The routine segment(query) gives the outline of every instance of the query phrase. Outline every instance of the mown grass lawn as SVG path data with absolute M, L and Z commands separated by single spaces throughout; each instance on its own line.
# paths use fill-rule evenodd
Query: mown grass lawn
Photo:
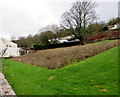
M 62 68 L 53 70 L 49 70 L 45 68 L 38 67 L 30 65 L 23 64 L 9 60 L 3 60 L 3 72 L 5 75 L 5 76 L 16 93 L 18 95 L 117 95 L 118 93 L 118 47 L 116 47 L 109 50 L 90 58 L 84 60 L 78 63 L 70 65 L 67 66 Z

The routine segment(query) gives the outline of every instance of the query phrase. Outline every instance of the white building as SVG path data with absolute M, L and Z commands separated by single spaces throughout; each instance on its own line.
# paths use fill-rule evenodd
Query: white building
M 68 41 L 69 39 L 74 38 L 74 35 L 69 35 L 67 36 L 54 39 L 48 40 L 49 42 L 56 41 L 59 43 L 72 42 L 79 41 L 79 39 L 75 39 L 75 40 Z
M 17 44 L 14 43 L 7 40 L 3 38 L 0 38 L 0 57 L 10 57 L 19 56 L 20 55 L 19 51 L 19 47 L 18 49 Z
M 119 28 L 119 24 L 115 24 L 114 27 L 110 27 L 109 30 L 114 30 Z

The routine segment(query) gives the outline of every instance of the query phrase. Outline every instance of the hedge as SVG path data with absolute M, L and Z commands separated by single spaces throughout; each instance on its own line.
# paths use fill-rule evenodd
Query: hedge
M 47 45 L 45 44 L 34 44 L 33 47 L 34 50 L 43 49 L 47 49 Z
M 78 41 L 75 42 L 67 42 L 63 43 L 49 44 L 35 44 L 33 45 L 33 49 L 36 50 L 49 49 L 55 48 L 66 47 L 78 45 L 81 43 Z

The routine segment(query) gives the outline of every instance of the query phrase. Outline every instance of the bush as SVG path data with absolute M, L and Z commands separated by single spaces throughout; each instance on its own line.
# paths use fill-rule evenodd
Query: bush
M 70 42 L 66 43 L 68 42 L 63 43 L 59 43 L 51 44 L 37 44 L 33 45 L 33 49 L 36 50 L 49 49 L 55 48 L 66 47 L 78 45 L 81 43 L 78 41 L 76 42 Z
M 120 39 L 120 32 L 118 31 L 107 31 L 105 32 L 92 34 L 88 36 L 86 43 L 90 43 L 99 41 L 109 39 L 109 40 L 116 39 Z
M 33 47 L 34 50 L 42 49 L 46 49 L 48 47 L 44 44 L 37 44 L 33 45 Z
M 109 30 L 109 29 L 106 25 L 103 29 L 103 31 L 105 31 Z

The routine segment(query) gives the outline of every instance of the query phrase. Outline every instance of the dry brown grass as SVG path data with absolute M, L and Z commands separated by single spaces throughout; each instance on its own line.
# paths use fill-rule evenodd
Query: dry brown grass
M 118 45 L 118 40 L 116 41 L 103 43 L 97 44 L 87 45 L 81 46 L 77 46 L 62 48 L 53 49 L 45 50 L 40 50 L 30 54 L 25 55 L 12 59 L 12 60 L 20 62 L 27 64 L 28 64 L 44 67 L 51 69 L 53 69 L 63 67 L 68 64 L 69 64 L 80 61 L 87 58 L 95 55 L 102 52 L 114 47 Z

